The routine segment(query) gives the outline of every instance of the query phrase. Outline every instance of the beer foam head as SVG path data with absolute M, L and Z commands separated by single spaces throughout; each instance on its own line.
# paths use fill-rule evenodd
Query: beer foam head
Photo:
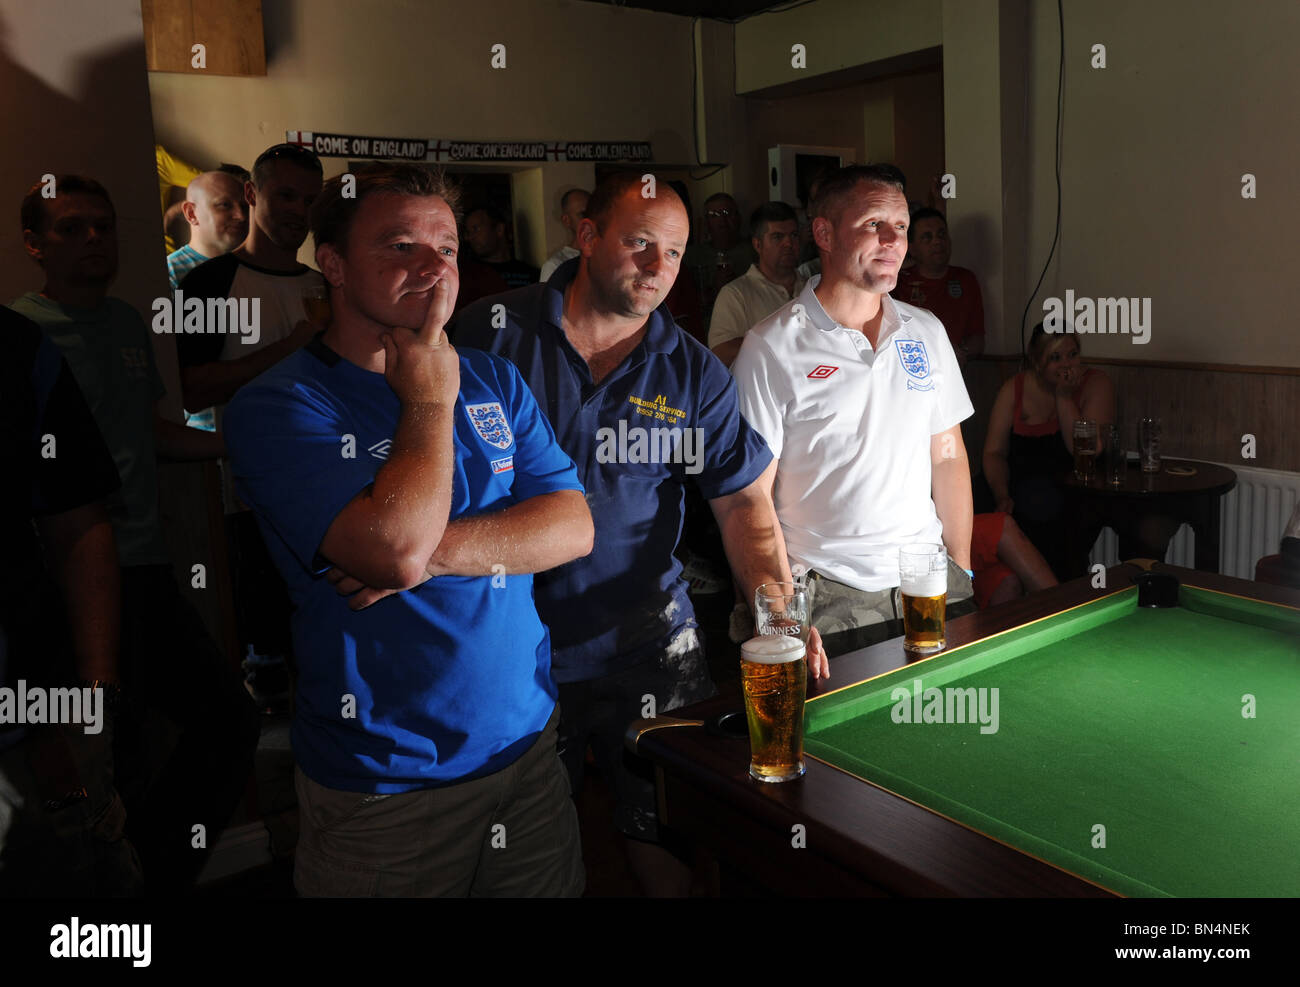
M 929 572 L 906 571 L 901 572 L 900 585 L 902 592 L 912 597 L 936 597 L 947 592 L 947 571 Z
M 935 597 L 946 592 L 947 584 L 947 552 L 941 544 L 923 544 L 902 545 L 899 553 L 900 587 L 902 592 L 912 597 Z
M 745 642 L 742 646 L 742 656 L 744 660 L 764 664 L 777 664 L 802 659 L 805 654 L 805 647 L 798 637 L 779 635 L 760 635 Z

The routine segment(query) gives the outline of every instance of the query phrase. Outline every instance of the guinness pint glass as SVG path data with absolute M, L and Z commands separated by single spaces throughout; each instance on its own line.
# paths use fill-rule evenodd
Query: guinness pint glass
M 762 635 L 742 644 L 741 675 L 751 747 L 750 776 L 762 782 L 783 782 L 802 776 L 805 770 L 802 758 L 803 728 L 803 713 L 806 685 L 805 647 L 798 637 L 779 635 Z
M 809 618 L 806 592 L 803 587 L 793 583 L 775 582 L 760 585 L 755 592 L 755 634 L 760 635 L 780 635 L 797 637 L 806 646 L 810 637 L 811 625 Z
M 904 649 L 913 654 L 930 654 L 945 647 L 945 621 L 947 574 L 947 555 L 943 545 L 918 544 L 904 546 L 900 551 L 900 592 L 904 631 Z

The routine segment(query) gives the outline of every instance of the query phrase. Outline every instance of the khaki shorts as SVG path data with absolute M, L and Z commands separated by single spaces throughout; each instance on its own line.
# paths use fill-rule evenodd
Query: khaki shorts
M 299 895 L 310 897 L 434 896 L 509 897 L 580 897 L 585 883 L 576 812 L 569 794 L 567 777 L 555 750 L 558 713 L 554 713 L 538 740 L 517 761 L 498 772 L 458 784 L 391 795 L 339 791 L 320 785 L 296 769 L 300 824 L 294 878 Z

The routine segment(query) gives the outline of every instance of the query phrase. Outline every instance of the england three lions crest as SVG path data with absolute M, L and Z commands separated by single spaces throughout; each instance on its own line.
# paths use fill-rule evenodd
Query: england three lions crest
M 895 345 L 902 365 L 909 378 L 907 385 L 908 389 L 927 391 L 933 389 L 934 385 L 931 375 L 931 366 L 925 345 L 922 341 L 910 339 L 897 339 Z
M 513 443 L 513 434 L 504 414 L 501 404 L 497 402 L 465 406 L 468 417 L 475 430 L 482 439 L 490 445 L 502 450 L 509 448 Z

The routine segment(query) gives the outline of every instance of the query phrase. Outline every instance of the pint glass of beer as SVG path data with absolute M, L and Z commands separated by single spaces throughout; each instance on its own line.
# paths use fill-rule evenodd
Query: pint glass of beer
M 1098 423 L 1090 420 L 1076 420 L 1073 427 L 1075 475 L 1078 480 L 1086 484 L 1091 481 L 1095 462 L 1098 455 L 1099 438 Z
M 303 290 L 302 296 L 303 306 L 308 321 L 322 328 L 329 326 L 331 314 L 328 289 L 326 286 L 314 286 Z
M 809 616 L 806 591 L 795 583 L 777 582 L 761 584 L 756 590 L 754 611 L 755 621 L 755 633 L 759 635 L 779 635 L 796 637 L 807 646 L 811 628 Z
M 751 747 L 750 777 L 763 782 L 782 782 L 800 777 L 805 770 L 802 758 L 803 730 L 803 713 L 806 685 L 805 646 L 797 637 L 780 635 L 761 635 L 742 644 L 741 675 Z
M 947 555 L 943 545 L 915 544 L 900 548 L 900 589 L 905 636 L 904 649 L 911 654 L 930 654 L 945 647 L 945 618 L 947 575 Z

